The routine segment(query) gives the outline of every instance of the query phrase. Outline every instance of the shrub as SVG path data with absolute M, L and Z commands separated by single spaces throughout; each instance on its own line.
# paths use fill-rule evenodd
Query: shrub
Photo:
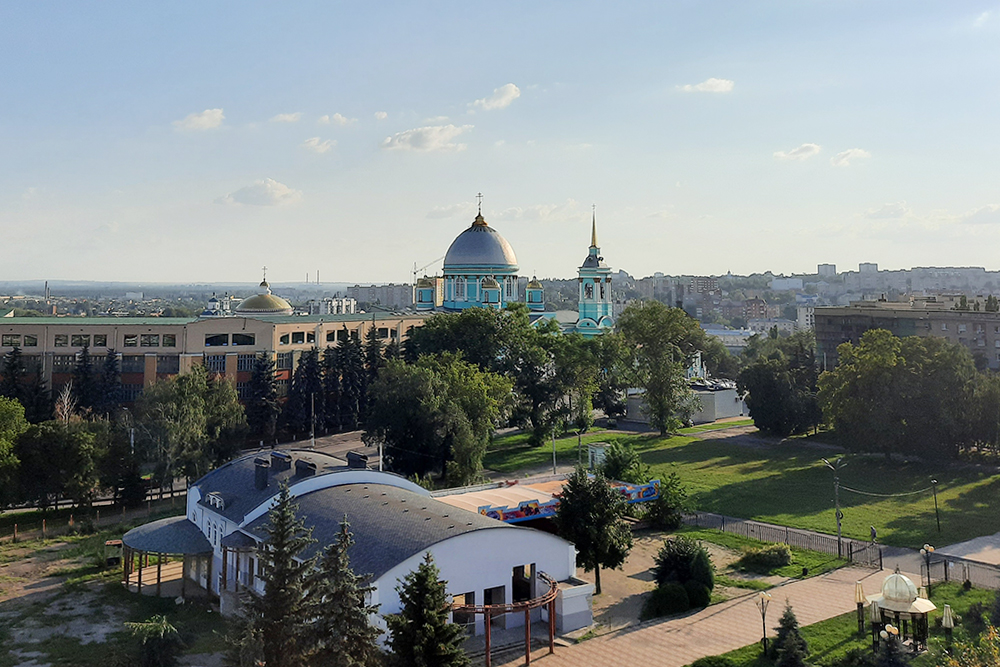
M 982 602 L 976 602 L 970 606 L 966 612 L 962 617 L 962 624 L 968 631 L 971 635 L 978 635 L 986 628 L 986 622 L 983 615 L 985 608 Z
M 995 627 L 1000 627 L 1000 591 L 996 592 L 989 614 L 990 624 Z
M 844 655 L 831 664 L 830 667 L 876 667 L 875 657 L 870 649 L 852 648 Z
M 689 509 L 686 489 L 681 485 L 680 480 L 676 473 L 672 473 L 665 479 L 661 480 L 659 498 L 644 504 L 647 506 L 647 516 L 651 524 L 655 527 L 666 530 L 675 530 L 681 526 L 683 512 Z
M 788 565 L 792 562 L 791 552 L 788 546 L 783 544 L 774 544 L 756 548 L 746 548 L 739 562 L 740 567 L 745 570 L 763 573 L 767 573 L 776 568 Z
M 689 581 L 696 581 L 702 584 L 710 591 L 714 588 L 714 571 L 708 552 L 700 543 L 683 536 L 678 536 L 673 539 L 666 539 L 655 559 L 654 577 L 659 587 L 669 582 L 677 583 L 682 585 Z
M 605 449 L 605 458 L 600 468 L 607 479 L 637 484 L 645 484 L 649 479 L 650 472 L 649 467 L 642 462 L 639 455 L 630 443 L 622 443 L 618 441 L 611 441 L 610 445 Z
M 707 607 L 711 601 L 711 592 L 703 583 L 694 580 L 690 580 L 684 583 L 684 588 L 688 596 L 689 602 L 691 608 L 700 608 Z
M 667 583 L 656 588 L 645 602 L 640 617 L 642 621 L 683 612 L 690 608 L 690 602 L 684 586 L 676 583 Z
M 725 656 L 719 655 L 717 656 L 711 656 L 700 658 L 692 663 L 689 667 L 736 667 L 736 665 L 731 658 Z

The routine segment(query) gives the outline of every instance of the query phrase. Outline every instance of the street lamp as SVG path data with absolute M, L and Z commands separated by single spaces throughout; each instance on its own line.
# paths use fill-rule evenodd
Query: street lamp
M 932 479 L 931 481 L 933 490 L 935 509 L 936 520 L 937 526 L 937 530 L 940 534 L 941 529 L 939 509 L 937 495 L 937 489 L 938 479 Z
M 927 587 L 928 597 L 929 597 L 931 586 L 931 579 L 930 562 L 931 556 L 935 550 L 933 546 L 925 543 L 920 550 L 920 555 L 924 556 L 927 580 Z
M 950 605 L 945 603 L 943 610 L 942 626 L 944 629 L 946 637 L 947 650 L 950 652 L 952 641 L 952 636 L 954 625 L 954 616 Z
M 762 621 L 762 641 L 763 651 L 766 655 L 768 645 L 766 621 L 766 614 L 769 603 L 772 597 L 771 595 L 763 591 L 761 591 L 758 596 L 756 603 L 761 615 Z
M 857 581 L 855 589 L 855 601 L 857 609 L 858 631 L 860 635 L 864 635 L 864 606 L 866 601 L 866 597 L 863 590 L 863 586 L 861 581 Z
M 879 635 L 883 641 L 896 641 L 899 635 L 899 631 L 896 627 L 891 624 L 886 624 L 883 630 L 879 634 Z
M 834 478 L 835 501 L 837 530 L 838 548 L 838 557 L 843 558 L 842 539 L 842 522 L 843 514 L 840 509 L 839 504 L 839 470 L 848 464 L 840 457 L 833 463 L 824 458 L 822 460 L 827 467 L 835 473 Z

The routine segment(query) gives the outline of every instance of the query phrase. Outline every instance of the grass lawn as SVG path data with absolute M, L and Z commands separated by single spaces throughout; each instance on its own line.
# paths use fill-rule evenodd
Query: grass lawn
M 809 663 L 818 667 L 832 664 L 852 648 L 871 650 L 870 633 L 861 638 L 857 632 L 857 618 L 854 612 L 849 613 L 802 628 L 802 633 L 809 646 Z M 930 650 L 913 660 L 912 667 L 933 667 L 945 644 L 943 630 L 935 627 L 934 619 L 939 618 L 944 604 L 949 604 L 959 616 L 963 615 L 974 602 L 983 602 L 988 607 L 994 596 L 993 591 L 978 589 L 963 591 L 959 583 L 937 584 L 932 591 L 931 599 L 940 609 L 932 613 L 931 624 Z M 761 646 L 757 643 L 725 654 L 739 667 L 773 667 L 774 662 L 761 655 Z M 954 632 L 955 642 L 969 637 L 967 631 L 959 625 Z M 782 610 L 778 608 L 772 625 L 776 625 Z
M 848 561 L 821 552 L 791 547 L 792 562 L 788 565 L 775 568 L 767 572 L 763 572 L 758 574 L 774 575 L 791 578 L 804 578 L 818 575 L 847 565 Z M 693 539 L 712 543 L 739 551 L 749 548 L 757 548 L 765 545 L 766 543 L 719 531 L 689 527 L 681 528 L 677 533 Z M 807 569 L 808 573 L 803 576 L 803 568 Z
M 704 440 L 682 434 L 668 437 L 612 431 L 584 435 L 583 443 L 613 439 L 631 442 L 651 469 L 654 477 L 664 478 L 674 471 L 680 477 L 697 509 L 835 534 L 833 476 L 820 459 L 828 454 L 807 443 L 793 441 L 775 445 L 732 444 L 725 441 Z M 881 543 L 917 548 L 926 542 L 940 546 L 1000 531 L 1000 515 L 990 506 L 1000 494 L 1000 476 L 971 468 L 950 468 L 943 464 L 886 462 L 882 457 L 854 456 L 840 474 L 844 535 L 868 540 L 870 526 L 875 525 Z M 496 439 L 484 461 L 484 467 L 507 473 L 535 470 L 551 464 L 551 444 L 533 449 L 515 436 Z M 875 493 L 905 493 L 929 487 L 931 478 L 939 479 L 938 492 L 942 532 L 936 530 L 934 500 L 931 491 L 897 498 L 879 498 L 852 493 L 843 486 Z M 577 440 L 573 437 L 556 440 L 558 462 L 568 464 L 577 462 Z

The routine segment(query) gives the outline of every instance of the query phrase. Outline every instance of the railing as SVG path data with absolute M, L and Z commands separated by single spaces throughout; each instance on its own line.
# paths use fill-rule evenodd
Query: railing
M 695 512 L 684 516 L 684 524 L 718 530 L 763 542 L 784 544 L 795 547 L 829 554 L 843 558 L 854 564 L 882 569 L 882 554 L 880 545 L 849 538 L 843 538 L 814 532 L 705 512 Z
M 995 590 L 1000 589 L 1000 566 L 970 560 L 959 557 L 952 557 L 934 553 L 930 561 L 930 581 L 944 582 L 953 581 L 964 582 L 968 581 L 973 587 L 991 589 Z M 921 578 L 926 580 L 928 568 L 926 561 L 921 564 Z

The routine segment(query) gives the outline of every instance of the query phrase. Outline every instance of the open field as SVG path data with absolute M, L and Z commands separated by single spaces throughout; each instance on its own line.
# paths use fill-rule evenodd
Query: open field
M 832 455 L 822 446 L 794 441 L 777 443 L 744 435 L 728 438 L 724 431 L 718 439 L 680 435 L 662 438 L 654 434 L 638 434 L 616 431 L 584 435 L 584 443 L 614 438 L 632 443 L 657 478 L 675 472 L 682 479 L 697 509 L 835 534 L 833 476 L 820 459 Z M 946 464 L 889 462 L 878 456 L 852 456 L 840 475 L 844 535 L 868 540 L 871 525 L 876 527 L 880 542 L 916 548 L 926 542 L 937 545 L 950 544 L 1000 531 L 1000 515 L 989 507 L 1000 494 L 1000 476 L 985 468 L 951 467 Z M 551 446 L 533 448 L 499 438 L 484 461 L 485 467 L 510 474 L 551 465 Z M 930 491 L 894 498 L 884 498 L 855 494 L 842 487 L 880 494 L 909 493 L 930 487 L 930 479 L 937 478 L 942 532 L 936 531 L 934 498 Z M 576 437 L 556 440 L 557 455 L 561 464 L 575 464 L 577 452 Z
M 857 615 L 852 612 L 802 628 L 802 634 L 809 646 L 809 663 L 821 667 L 830 664 L 852 649 L 871 650 L 870 633 L 862 637 L 857 634 Z M 992 591 L 977 589 L 963 591 L 959 583 L 937 584 L 931 592 L 932 601 L 937 605 L 938 611 L 932 612 L 930 650 L 913 660 L 913 667 L 931 667 L 937 664 L 936 659 L 945 644 L 943 630 L 935 626 L 934 618 L 939 618 L 944 604 L 949 604 L 959 616 L 963 615 L 973 603 L 982 602 L 989 608 L 994 595 Z M 773 661 L 761 655 L 761 648 L 758 643 L 724 654 L 733 660 L 738 667 L 773 667 Z M 775 600 L 768 612 L 768 626 L 774 627 L 783 610 Z M 968 637 L 967 630 L 958 623 L 954 632 L 954 637 L 957 642 Z

